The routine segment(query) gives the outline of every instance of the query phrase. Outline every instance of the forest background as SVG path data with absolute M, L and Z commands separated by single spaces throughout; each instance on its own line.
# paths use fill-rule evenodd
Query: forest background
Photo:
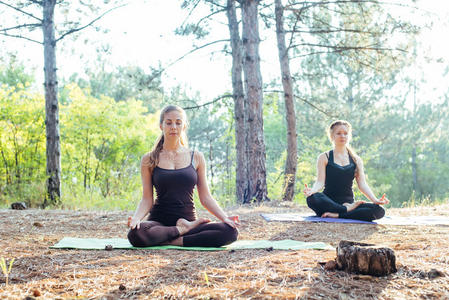
M 150 17 L 154 14 L 169 16 L 168 12 L 161 13 L 161 1 L 146 1 L 139 6 L 133 5 L 118 8 L 93 24 L 63 40 L 57 47 L 59 83 L 58 87 L 61 142 L 61 201 L 58 207 L 133 210 L 140 199 L 140 157 L 149 151 L 160 132 L 158 125 L 159 111 L 166 104 L 176 104 L 186 108 L 190 123 L 188 132 L 190 147 L 204 153 L 208 164 L 208 177 L 212 193 L 223 206 L 236 205 L 236 125 L 231 76 L 231 50 L 225 1 L 166 1 L 179 8 L 169 7 L 173 28 L 161 26 L 166 34 L 160 34 L 162 54 L 150 53 L 142 60 L 127 57 L 145 55 L 128 49 L 145 48 L 143 40 L 150 40 L 150 48 L 158 48 L 158 40 L 151 35 L 159 30 L 148 25 L 138 30 L 142 45 L 121 39 L 130 52 L 116 50 L 117 32 L 113 20 L 125 23 L 145 7 Z M 448 58 L 433 50 L 435 39 L 430 43 L 425 37 L 447 25 L 448 15 L 438 9 L 438 1 L 434 2 L 431 10 L 415 1 L 388 2 L 368 1 L 288 1 L 284 4 L 284 22 L 293 87 L 297 141 L 297 159 L 293 202 L 306 203 L 301 189 L 314 181 L 317 155 L 331 147 L 324 130 L 333 119 L 347 119 L 354 127 L 352 146 L 363 159 L 369 183 L 376 194 L 386 193 L 393 206 L 410 206 L 419 203 L 438 203 L 447 201 L 449 194 L 449 141 Z M 23 23 L 21 17 L 0 1 L 2 46 L 0 54 L 0 206 L 6 207 L 18 200 L 33 206 L 42 206 L 47 196 L 45 106 L 42 74 L 43 62 L 42 46 L 12 37 L 22 35 L 24 27 L 13 33 L 3 30 Z M 267 194 L 269 199 L 282 200 L 285 190 L 285 168 L 288 144 L 285 100 L 277 51 L 274 1 L 259 1 L 258 14 L 261 54 L 260 72 L 263 79 L 263 136 L 265 145 Z M 71 11 L 81 11 L 77 25 L 87 24 L 105 10 L 125 3 L 104 1 L 104 5 L 89 8 L 89 14 L 83 12 L 85 3 L 60 1 L 56 15 L 61 23 L 70 26 Z M 23 11 L 36 1 L 19 1 Z M 41 36 L 42 32 L 32 30 L 31 34 Z

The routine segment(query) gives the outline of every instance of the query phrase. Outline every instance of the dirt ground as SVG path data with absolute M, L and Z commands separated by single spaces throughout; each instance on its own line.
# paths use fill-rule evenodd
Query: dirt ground
M 126 219 L 130 212 L 42 210 L 0 210 L 0 258 L 15 259 L 9 278 L 9 285 L 5 284 L 5 276 L 0 273 L 0 299 L 82 299 L 86 298 L 111 299 L 123 298 L 140 299 L 152 299 L 156 298 L 179 299 L 193 298 L 198 299 L 449 299 L 449 226 L 410 226 L 285 222 L 267 222 L 260 217 L 260 213 L 289 212 L 306 212 L 307 208 L 291 204 L 273 203 L 260 206 L 235 207 L 229 212 L 240 215 L 240 239 L 291 239 L 303 241 L 321 241 L 336 246 L 341 239 L 386 245 L 395 251 L 398 269 L 397 273 L 384 277 L 350 274 L 340 271 L 326 271 L 319 263 L 334 259 L 336 251 L 318 250 L 284 251 L 267 249 L 230 251 L 204 252 L 169 250 L 70 250 L 48 249 L 64 236 L 79 237 L 126 237 Z M 449 215 L 449 205 L 432 207 L 420 207 L 408 209 L 390 209 L 386 214 L 407 216 L 418 215 Z M 208 216 L 206 212 L 200 211 L 199 216 Z

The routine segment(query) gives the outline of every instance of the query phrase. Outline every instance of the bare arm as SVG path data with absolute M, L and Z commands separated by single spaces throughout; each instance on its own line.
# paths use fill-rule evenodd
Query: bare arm
M 194 156 L 197 163 L 197 167 L 198 179 L 197 188 L 200 201 L 203 206 L 212 214 L 225 223 L 229 225 L 234 228 L 238 225 L 238 223 L 230 219 L 227 215 L 221 208 L 216 201 L 212 196 L 208 187 L 206 176 L 206 165 L 204 157 L 202 153 L 195 152 Z
M 364 170 L 363 162 L 361 158 L 357 157 L 357 166 L 358 170 L 356 175 L 356 179 L 359 190 L 369 199 L 375 204 L 379 204 L 380 205 L 389 203 L 389 200 L 384 197 L 384 196 L 378 199 L 374 194 L 369 186 L 366 181 L 366 178 Z
M 147 166 L 144 166 L 144 162 L 149 158 L 144 156 L 141 161 L 141 176 L 143 191 L 142 198 L 138 205 L 138 206 L 131 220 L 130 227 L 133 230 L 136 226 L 139 230 L 141 221 L 150 210 L 152 207 L 154 202 L 153 195 L 153 188 L 150 170 Z
M 313 194 L 322 190 L 325 184 L 326 174 L 326 166 L 328 161 L 325 153 L 321 153 L 318 157 L 317 162 L 317 178 L 312 188 L 307 187 L 304 189 L 304 193 L 307 197 L 312 195 Z

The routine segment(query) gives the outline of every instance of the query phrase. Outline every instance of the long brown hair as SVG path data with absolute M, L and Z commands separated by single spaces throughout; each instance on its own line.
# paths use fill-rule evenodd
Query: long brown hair
M 164 142 L 164 137 L 163 132 L 157 139 L 151 151 L 145 155 L 143 161 L 142 159 L 142 164 L 147 167 L 152 171 L 159 163 L 159 155 L 162 150 Z M 180 140 L 180 144 L 188 149 L 188 140 L 185 131 L 187 127 L 188 123 L 186 112 L 181 107 L 174 105 L 168 105 L 162 109 L 160 114 L 159 125 L 162 125 L 166 114 L 172 111 L 177 111 L 181 114 L 184 121 L 186 125 L 185 129 L 181 133 Z
M 349 144 L 350 139 L 351 141 L 352 135 L 352 128 L 351 124 L 347 121 L 343 120 L 337 120 L 333 122 L 332 122 L 327 131 L 330 141 L 333 142 L 332 136 L 333 136 L 335 128 L 340 125 L 345 125 L 348 129 L 348 141 L 346 147 L 347 150 L 350 156 L 356 165 L 356 169 L 355 171 L 357 174 L 358 168 L 357 161 L 355 152 Z

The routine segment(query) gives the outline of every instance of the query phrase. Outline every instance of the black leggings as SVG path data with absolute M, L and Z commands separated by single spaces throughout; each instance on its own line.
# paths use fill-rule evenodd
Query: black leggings
M 324 212 L 338 213 L 340 218 L 360 220 L 367 221 L 371 221 L 382 218 L 385 214 L 385 210 L 380 206 L 376 204 L 370 203 L 361 204 L 355 209 L 347 213 L 347 208 L 343 205 L 336 202 L 323 193 L 315 193 L 307 198 L 307 203 L 309 207 L 315 212 L 317 216 L 321 216 Z
M 238 230 L 224 223 L 203 223 L 183 235 L 183 246 L 188 247 L 218 247 L 229 244 L 237 240 Z M 158 245 L 163 245 L 179 237 L 179 232 L 176 226 L 165 226 L 161 223 L 156 221 L 144 221 L 140 223 L 140 229 L 135 228 L 129 231 L 128 235 L 128 239 L 133 246 L 138 247 L 146 247 Z

